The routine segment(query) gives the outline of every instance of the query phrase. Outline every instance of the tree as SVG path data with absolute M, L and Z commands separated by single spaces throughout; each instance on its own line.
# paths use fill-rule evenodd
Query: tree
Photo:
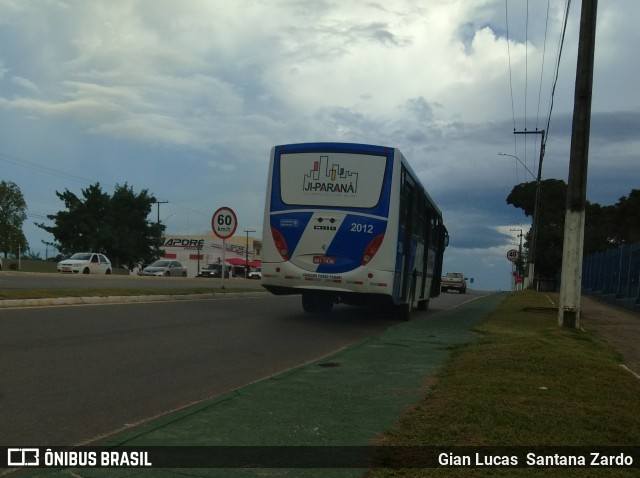
M 28 244 L 22 230 L 23 223 L 26 219 L 26 203 L 23 195 L 20 189 L 15 183 L 11 182 L 0 181 L 0 252 L 4 253 L 5 259 L 9 252 L 17 253 L 18 249 L 27 250 Z
M 566 184 L 563 180 L 549 179 L 541 182 L 540 189 L 538 213 L 538 227 L 536 247 L 536 269 L 537 275 L 551 277 L 555 276 L 562 263 L 562 254 L 566 197 Z M 506 199 L 507 203 L 523 210 L 525 215 L 533 217 L 534 211 L 537 182 L 529 182 L 516 185 Z M 525 236 L 525 241 L 524 245 L 527 250 L 530 246 L 531 236 L 531 230 Z
M 622 196 L 614 206 L 602 206 L 596 203 L 587 202 L 585 214 L 584 255 L 621 245 L 640 241 L 640 190 L 633 189 L 628 197 Z M 553 276 L 561 267 L 564 230 L 564 221 L 566 210 L 566 184 L 563 180 L 550 179 L 541 182 L 538 240 L 536 254 L 536 269 L 542 276 Z M 527 216 L 533 216 L 534 210 L 536 182 L 517 184 L 507 198 L 507 203 L 523 210 Z M 526 236 L 524 246 L 528 251 L 531 231 Z
M 57 197 L 62 200 L 67 210 L 46 217 L 55 222 L 55 226 L 37 225 L 52 234 L 57 242 L 56 247 L 64 254 L 84 251 L 101 252 L 107 255 L 115 265 L 124 265 L 131 267 L 139 261 L 151 261 L 159 256 L 159 247 L 164 229 L 163 225 L 152 222 L 147 219 L 156 200 L 146 189 L 136 195 L 128 184 L 116 186 L 113 197 L 103 192 L 99 183 L 82 190 L 82 199 L 66 189 L 63 193 L 56 192 Z
M 636 189 L 632 189 L 628 197 L 623 196 L 618 201 L 614 207 L 613 216 L 613 233 L 610 239 L 613 245 L 629 244 L 640 241 L 640 190 Z
M 156 199 L 145 190 L 136 196 L 132 188 L 125 184 L 124 186 L 116 186 L 111 202 L 109 223 L 111 224 L 111 248 L 112 260 L 121 261 L 131 266 L 139 260 L 149 262 L 159 256 L 161 239 L 165 226 L 156 222 L 147 221 L 147 218 Z M 146 227 L 139 227 L 142 223 Z

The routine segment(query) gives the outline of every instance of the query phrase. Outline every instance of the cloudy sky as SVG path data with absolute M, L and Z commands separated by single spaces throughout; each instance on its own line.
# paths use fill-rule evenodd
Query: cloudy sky
M 54 239 L 33 225 L 64 208 L 54 192 L 68 189 L 76 193 L 98 181 L 109 194 L 116 184 L 128 183 L 137 192 L 147 189 L 161 201 L 160 216 L 170 234 L 202 234 L 210 230 L 211 214 L 220 206 L 230 206 L 237 212 L 240 230 L 261 230 L 269 153 L 272 145 L 313 141 L 340 141 L 400 147 L 443 212 L 452 242 L 445 255 L 445 269 L 466 271 L 480 290 L 509 289 L 511 268 L 504 254 L 518 243 L 514 229 L 529 229 L 531 220 L 504 201 L 514 185 L 532 179 L 527 169 L 536 172 L 540 135 L 513 135 L 513 131 L 548 129 L 543 177 L 567 180 L 581 1 L 572 1 L 549 124 L 551 93 L 558 58 L 566 0 L 394 0 L 390 1 L 279 0 L 0 0 L 0 179 L 18 184 L 30 208 L 24 230 L 33 252 L 48 253 L 43 242 Z M 608 206 L 639 186 L 640 104 L 638 59 L 640 3 L 635 0 L 600 0 L 598 10 L 588 200 Z

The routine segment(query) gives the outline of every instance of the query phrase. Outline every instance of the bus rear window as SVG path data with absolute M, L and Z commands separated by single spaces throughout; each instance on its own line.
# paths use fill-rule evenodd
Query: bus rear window
M 384 183 L 387 158 L 383 156 L 329 152 L 289 153 L 280 155 L 280 195 L 283 202 L 289 205 L 318 206 L 360 208 L 373 208 L 378 204 Z

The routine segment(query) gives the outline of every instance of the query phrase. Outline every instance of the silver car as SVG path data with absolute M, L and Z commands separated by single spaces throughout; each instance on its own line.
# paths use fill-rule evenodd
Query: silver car
M 187 269 L 181 262 L 174 260 L 160 259 L 147 266 L 141 271 L 140 275 L 145 276 L 168 276 L 187 277 Z

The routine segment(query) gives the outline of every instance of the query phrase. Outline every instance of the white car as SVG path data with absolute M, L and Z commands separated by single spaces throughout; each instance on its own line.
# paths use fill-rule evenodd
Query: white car
M 92 253 L 78 253 L 74 254 L 69 258 L 59 262 L 57 265 L 58 272 L 69 273 L 96 274 L 111 274 L 112 270 L 111 262 L 109 260 L 105 255 L 97 253 Z

